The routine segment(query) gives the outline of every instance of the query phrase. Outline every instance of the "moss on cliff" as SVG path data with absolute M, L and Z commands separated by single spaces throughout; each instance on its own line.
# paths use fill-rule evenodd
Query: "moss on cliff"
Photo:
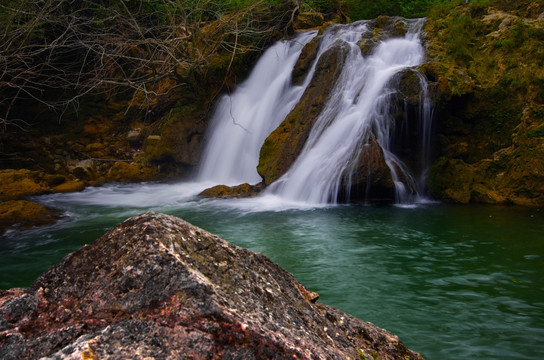
M 425 68 L 426 77 L 436 80 L 440 93 L 437 115 L 440 148 L 439 157 L 430 176 L 431 192 L 438 198 L 449 201 L 530 204 L 535 205 L 542 204 L 543 193 L 540 184 L 544 183 L 544 173 L 539 170 L 544 160 L 544 143 L 539 131 L 542 127 L 543 118 L 540 109 L 544 109 L 543 65 L 544 16 L 540 15 L 544 10 L 543 1 L 509 3 L 498 1 L 486 2 L 477 1 L 447 9 L 435 9 L 426 24 L 427 46 L 430 62 Z

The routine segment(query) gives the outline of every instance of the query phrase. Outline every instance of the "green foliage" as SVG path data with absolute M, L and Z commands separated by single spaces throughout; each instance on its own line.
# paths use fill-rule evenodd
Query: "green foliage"
M 465 12 L 460 14 L 457 16 L 449 17 L 446 26 L 448 30 L 446 39 L 447 52 L 460 63 L 466 63 L 472 59 L 471 50 L 469 46 L 473 40 L 475 27 L 471 16 Z
M 531 138 L 544 137 L 544 129 L 542 128 L 540 128 L 536 130 L 528 133 L 528 136 Z
M 528 6 L 531 2 L 536 2 L 544 5 L 544 0 L 518 0 L 514 1 L 510 0 L 470 0 L 467 4 L 466 0 L 432 0 L 432 5 L 430 8 L 429 15 L 431 18 L 438 19 L 445 17 L 453 9 L 459 6 L 463 6 L 469 9 L 472 16 L 475 17 L 482 15 L 485 9 L 491 6 L 499 10 L 505 11 L 509 11 Z
M 341 5 L 341 1 L 337 0 L 303 0 L 301 3 L 301 7 L 303 11 L 313 11 L 320 12 L 325 14 L 329 13 L 333 13 L 339 9 Z
M 509 39 L 498 39 L 493 45 L 494 48 L 498 49 L 502 48 L 508 50 L 512 49 L 515 47 L 515 43 L 513 40 Z
M 371 0 L 345 0 L 348 16 L 353 20 L 366 19 L 370 19 L 378 17 L 380 15 L 401 15 L 401 10 L 399 1 L 378 0 L 377 1 Z
M 451 10 L 458 6 L 463 5 L 470 9 L 471 13 L 475 15 L 487 7 L 501 1 L 493 0 L 472 0 L 468 3 L 464 0 L 344 0 L 348 15 L 353 20 L 377 18 L 380 15 L 401 16 L 411 18 L 431 16 L 435 18 L 445 17 Z
M 423 17 L 427 15 L 432 6 L 447 0 L 344 0 L 345 5 L 348 15 L 352 20 L 367 19 L 375 18 L 381 15 L 397 16 L 401 16 L 409 18 Z

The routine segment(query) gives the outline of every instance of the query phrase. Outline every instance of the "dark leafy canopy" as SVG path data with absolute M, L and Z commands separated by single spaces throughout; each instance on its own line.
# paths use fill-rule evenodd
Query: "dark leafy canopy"
M 467 5 L 474 8 L 492 6 L 506 10 L 511 10 L 534 1 L 542 4 L 542 0 L 441 0 L 344 0 L 343 3 L 348 16 L 353 20 L 374 18 L 380 15 L 402 16 L 407 18 L 426 17 L 432 10 L 435 14 L 442 11 L 445 12 L 459 5 Z M 330 2 L 335 0 L 328 0 Z

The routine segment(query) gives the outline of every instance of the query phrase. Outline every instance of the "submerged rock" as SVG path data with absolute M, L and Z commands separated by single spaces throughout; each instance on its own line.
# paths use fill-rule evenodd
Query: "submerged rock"
M 316 294 L 308 291 L 288 273 L 264 256 L 235 246 L 180 219 L 162 214 L 148 213 L 124 221 L 96 241 L 67 256 L 59 263 L 41 275 L 28 290 L 14 289 L 0 292 L 0 359 L 64 359 L 73 358 L 96 359 L 142 358 L 185 359 L 359 359 L 363 356 L 384 359 L 422 359 L 420 355 L 404 347 L 397 337 L 369 323 L 359 320 L 332 307 L 316 303 Z

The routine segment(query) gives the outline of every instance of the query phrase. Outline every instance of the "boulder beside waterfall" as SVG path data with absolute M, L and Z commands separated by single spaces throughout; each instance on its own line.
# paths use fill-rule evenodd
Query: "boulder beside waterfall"
M 359 320 L 332 307 L 316 302 L 317 296 L 295 280 L 293 276 L 264 256 L 233 245 L 178 218 L 157 213 L 147 213 L 125 221 L 94 242 L 65 257 L 61 262 L 42 274 L 29 288 L 0 291 L 0 359 L 116 359 L 120 358 L 203 359 L 350 359 L 366 358 L 393 359 L 423 359 L 420 355 L 406 348 L 397 337 L 369 323 Z
M 358 201 L 388 199 L 394 199 L 395 195 L 395 186 L 390 169 L 386 163 L 383 149 L 373 137 L 369 135 L 369 139 L 362 145 L 355 164 L 355 169 L 344 174 L 342 180 L 342 186 L 343 192 L 340 193 L 339 200 L 346 201 Z

